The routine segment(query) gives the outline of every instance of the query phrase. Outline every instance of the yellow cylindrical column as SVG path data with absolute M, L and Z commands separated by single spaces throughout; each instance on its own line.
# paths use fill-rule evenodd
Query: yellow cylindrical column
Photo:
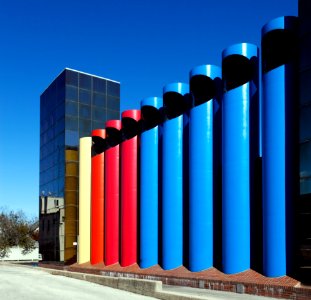
M 92 137 L 84 137 L 80 138 L 79 151 L 79 229 L 78 252 L 78 263 L 80 264 L 85 263 L 90 261 L 90 232 L 91 228 L 90 224 L 91 208 L 91 155 Z

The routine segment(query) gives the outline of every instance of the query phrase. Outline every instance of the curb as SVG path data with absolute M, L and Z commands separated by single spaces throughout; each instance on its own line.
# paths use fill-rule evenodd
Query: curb
M 90 282 L 102 285 L 113 288 L 130 292 L 141 295 L 153 297 L 158 299 L 167 300 L 201 300 L 210 299 L 210 297 L 192 296 L 186 296 L 182 294 L 174 292 L 163 291 L 161 281 L 156 281 L 144 279 L 123 278 L 103 276 L 101 275 L 94 275 L 82 273 L 49 269 L 45 268 L 39 268 L 46 271 L 53 275 L 63 276 L 80 280 L 84 280 Z

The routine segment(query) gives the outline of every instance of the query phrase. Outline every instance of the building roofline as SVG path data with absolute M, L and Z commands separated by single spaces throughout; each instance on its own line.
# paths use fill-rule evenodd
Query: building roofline
M 95 77 L 106 80 L 117 83 L 121 84 L 119 83 L 121 82 L 107 78 L 100 76 L 88 73 L 81 71 L 76 70 L 71 68 L 67 68 L 67 67 L 63 70 L 68 70 L 84 74 L 90 76 Z M 59 76 L 61 74 L 60 72 Z
M 94 77 L 101 79 L 102 79 L 113 82 L 120 84 L 120 83 L 121 82 L 117 81 L 111 79 L 96 75 L 84 72 L 70 68 L 66 67 L 59 73 L 58 73 L 56 77 L 54 77 L 54 78 L 41 94 L 40 96 L 42 96 L 44 93 L 57 78 L 66 70 L 77 72 L 83 74 Z

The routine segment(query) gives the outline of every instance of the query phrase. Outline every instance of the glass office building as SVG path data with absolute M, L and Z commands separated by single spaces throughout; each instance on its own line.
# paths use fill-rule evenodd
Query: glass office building
M 40 98 L 40 188 L 39 192 L 40 210 L 40 251 L 44 261 L 61 261 L 67 263 L 74 262 L 76 258 L 76 245 L 78 233 L 78 206 L 78 153 L 79 137 L 90 136 L 92 129 L 104 128 L 106 120 L 120 118 L 120 83 L 112 80 L 65 68 L 56 78 L 43 93 Z
M 300 84 L 300 196 L 298 210 L 298 223 L 300 259 L 300 265 L 302 276 L 311 280 L 311 197 L 311 54 L 311 2 L 308 0 L 299 0 L 300 37 L 300 76 L 299 80 Z

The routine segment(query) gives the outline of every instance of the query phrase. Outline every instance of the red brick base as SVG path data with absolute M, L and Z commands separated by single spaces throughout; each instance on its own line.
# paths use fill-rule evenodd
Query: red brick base
M 141 269 L 136 265 L 124 268 L 117 264 L 112 266 L 107 267 L 102 264 L 92 265 L 88 263 L 80 265 L 76 264 L 69 266 L 63 266 L 50 264 L 40 263 L 39 266 L 49 268 L 61 269 L 74 272 L 80 272 L 108 276 L 146 279 L 162 281 L 164 284 L 184 286 L 199 288 L 204 288 L 214 290 L 226 291 L 279 298 L 302 300 L 311 300 L 311 286 L 302 286 L 299 281 L 287 276 L 276 278 L 268 278 L 252 270 L 250 270 L 237 274 L 231 275 L 227 275 L 214 268 L 199 272 L 191 272 L 183 267 L 178 268 L 173 270 L 165 271 L 160 267 L 156 266 L 146 269 Z

